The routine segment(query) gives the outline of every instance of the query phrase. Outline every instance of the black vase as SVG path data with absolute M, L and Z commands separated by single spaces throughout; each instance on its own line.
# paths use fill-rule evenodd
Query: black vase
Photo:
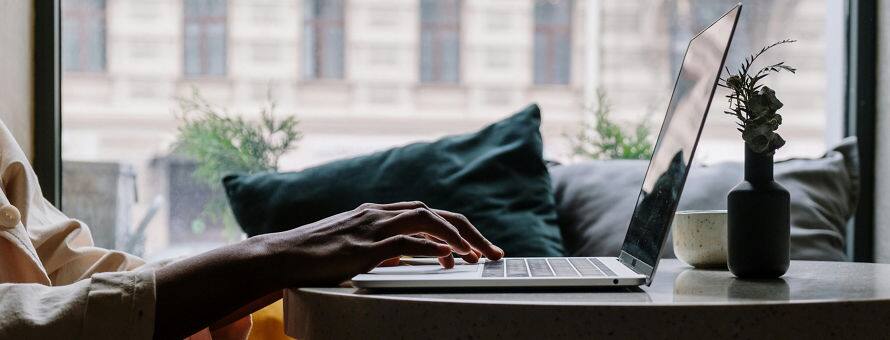
M 776 278 L 782 276 L 788 269 L 790 262 L 790 196 L 788 191 L 773 179 L 773 156 L 754 152 L 746 144 L 745 152 L 744 180 L 740 183 L 728 194 L 727 207 L 727 243 L 728 267 L 735 276 L 741 278 Z

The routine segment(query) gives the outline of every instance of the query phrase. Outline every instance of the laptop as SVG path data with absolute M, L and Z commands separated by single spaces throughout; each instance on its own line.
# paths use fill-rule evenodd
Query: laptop
M 404 260 L 401 266 L 375 268 L 368 273 L 355 276 L 352 281 L 356 287 L 374 289 L 398 288 L 547 287 L 636 286 L 652 282 L 681 194 L 735 29 L 742 6 L 738 4 L 693 38 L 688 45 L 642 186 L 618 257 L 506 258 L 496 261 L 481 260 L 475 265 L 458 260 L 454 268 L 444 269 L 433 259 L 416 259 Z

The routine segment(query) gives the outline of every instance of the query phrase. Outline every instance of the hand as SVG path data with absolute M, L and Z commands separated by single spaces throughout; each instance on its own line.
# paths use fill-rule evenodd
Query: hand
M 365 204 L 354 210 L 342 213 L 311 224 L 284 232 L 262 235 L 171 263 L 155 271 L 155 338 L 182 338 L 212 324 L 225 324 L 255 309 L 287 287 L 303 286 L 334 285 L 373 268 L 385 260 L 405 255 L 424 256 L 437 256 L 445 267 L 454 265 L 452 251 L 473 262 L 483 255 L 495 261 L 503 256 L 503 251 L 486 240 L 466 218 L 459 214 L 431 209 L 419 201 L 381 205 Z
M 330 285 L 344 281 L 355 275 L 369 271 L 383 262 L 403 255 L 416 256 L 437 256 L 444 267 L 454 267 L 453 251 L 469 262 L 476 262 L 482 255 L 495 261 L 505 255 L 502 250 L 492 244 L 462 215 L 445 211 L 432 209 L 420 202 L 405 202 L 389 204 L 364 204 L 356 209 L 333 216 L 311 224 L 283 232 L 259 236 L 285 269 L 280 272 L 291 274 L 285 278 L 287 286 Z

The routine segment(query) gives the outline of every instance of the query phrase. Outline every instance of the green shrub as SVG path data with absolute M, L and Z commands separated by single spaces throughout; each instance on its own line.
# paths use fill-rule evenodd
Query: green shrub
M 611 107 L 604 91 L 597 91 L 597 106 L 592 109 L 593 121 L 587 120 L 582 122 L 580 130 L 574 135 L 567 135 L 571 148 L 572 157 L 587 159 L 650 159 L 653 145 L 650 140 L 650 129 L 646 120 L 642 120 L 628 131 L 610 119 Z
M 192 176 L 208 186 L 211 196 L 199 218 L 192 222 L 192 230 L 199 234 L 205 229 L 207 222 L 224 224 L 226 236 L 233 240 L 240 235 L 240 230 L 227 203 L 221 181 L 224 176 L 233 173 L 252 173 L 278 170 L 278 162 L 281 156 L 295 148 L 302 135 L 298 129 L 299 122 L 293 114 L 280 118 L 276 117 L 277 106 L 269 90 L 265 106 L 259 109 L 259 121 L 250 121 L 237 114 L 231 115 L 225 110 L 211 104 L 200 93 L 199 89 L 193 88 L 191 96 L 178 98 L 178 108 L 177 117 L 180 123 L 176 140 L 173 146 L 174 153 L 193 159 L 198 164 Z

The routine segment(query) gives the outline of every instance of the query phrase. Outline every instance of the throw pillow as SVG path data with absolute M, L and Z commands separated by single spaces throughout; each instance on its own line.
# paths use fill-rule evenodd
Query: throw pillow
M 542 157 L 543 147 L 540 129 L 541 114 L 537 105 L 531 105 L 523 110 L 478 132 L 447 137 L 428 143 L 417 143 L 368 155 L 336 161 L 297 172 L 226 176 L 223 181 L 233 211 L 238 222 L 249 236 L 279 231 L 301 226 L 356 207 L 363 203 L 388 203 L 402 201 L 422 201 L 431 207 L 464 214 L 489 240 L 503 249 L 508 256 L 563 256 L 563 246 L 559 228 L 556 223 L 556 213 L 548 170 Z
M 822 260 L 845 260 L 844 245 L 847 221 L 854 215 L 859 193 L 858 158 L 855 138 L 849 138 L 819 159 L 793 159 L 776 162 L 775 179 L 788 189 L 791 195 L 791 255 L 793 259 Z M 616 256 L 626 232 L 647 166 L 647 161 L 612 160 L 608 161 L 591 161 L 551 168 L 560 226 L 563 230 L 567 254 L 577 256 Z M 726 197 L 729 191 L 743 179 L 743 164 L 736 162 L 727 162 L 708 166 L 694 166 L 689 175 L 677 210 L 699 210 L 726 209 Z M 668 239 L 664 256 L 673 257 L 672 242 Z

